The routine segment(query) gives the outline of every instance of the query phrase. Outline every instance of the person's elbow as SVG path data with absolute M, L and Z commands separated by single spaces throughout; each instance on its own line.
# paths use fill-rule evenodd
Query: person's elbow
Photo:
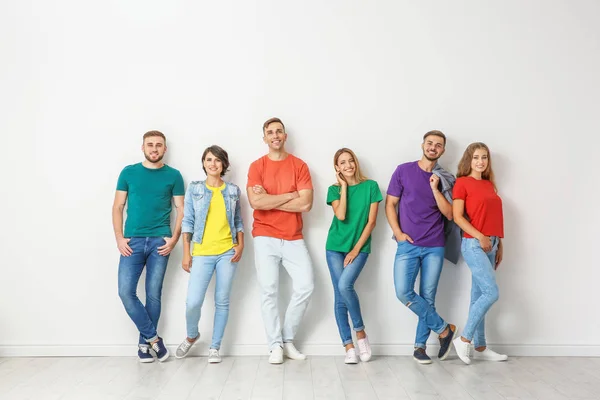
M 345 219 L 345 214 L 339 214 L 341 215 L 336 214 L 336 218 L 340 221 L 344 221 Z
M 312 201 L 308 201 L 300 206 L 300 211 L 303 212 L 309 212 L 312 208 Z
M 451 209 L 446 213 L 445 217 L 450 221 L 454 220 L 453 219 L 453 212 Z

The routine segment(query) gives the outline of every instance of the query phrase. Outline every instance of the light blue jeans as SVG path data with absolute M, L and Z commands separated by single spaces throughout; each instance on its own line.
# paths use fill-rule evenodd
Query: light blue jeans
M 471 301 L 467 322 L 462 334 L 465 339 L 472 340 L 475 347 L 479 347 L 486 346 L 485 331 L 485 316 L 491 307 L 499 298 L 499 292 L 495 277 L 495 259 L 499 243 L 498 237 L 491 236 L 492 247 L 491 251 L 487 253 L 483 251 L 478 240 L 473 238 L 463 238 L 461 246 L 461 252 L 466 262 L 472 273 Z
M 229 300 L 233 279 L 236 269 L 237 263 L 232 263 L 231 260 L 235 253 L 233 249 L 216 256 L 194 256 L 192 260 L 192 265 L 188 287 L 186 306 L 186 315 L 187 335 L 190 339 L 198 337 L 198 325 L 201 315 L 201 309 L 205 298 L 206 292 L 214 272 L 216 271 L 216 280 L 214 300 L 215 300 L 215 308 L 214 323 L 212 341 L 210 348 L 219 350 L 228 318 L 229 310 Z
M 364 329 L 364 324 L 362 318 L 358 296 L 354 288 L 354 284 L 366 263 L 368 257 L 368 253 L 360 252 L 353 262 L 344 267 L 344 260 L 347 253 L 326 250 L 326 260 L 329 268 L 334 290 L 334 312 L 339 332 L 344 346 L 353 343 L 352 336 L 348 319 L 348 313 L 352 320 L 354 331 L 360 331 Z
M 436 311 L 435 304 L 435 298 L 444 260 L 444 247 L 425 247 L 413 245 L 407 241 L 402 241 L 398 243 L 394 266 L 394 279 L 397 298 L 419 317 L 416 334 L 415 347 L 425 349 L 431 330 L 439 334 L 445 330 L 447 324 Z M 414 288 L 418 272 L 421 271 L 419 294 L 415 292 Z

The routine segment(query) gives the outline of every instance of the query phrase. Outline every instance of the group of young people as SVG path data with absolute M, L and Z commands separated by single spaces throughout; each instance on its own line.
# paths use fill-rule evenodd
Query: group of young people
M 500 361 L 508 358 L 486 347 L 485 316 L 499 296 L 494 272 L 502 260 L 503 216 L 501 199 L 497 193 L 489 148 L 481 142 L 469 144 L 460 161 L 456 177 L 437 164 L 445 150 L 446 136 L 434 129 L 423 136 L 421 160 L 400 164 L 393 173 L 386 194 L 385 213 L 397 245 L 394 263 L 394 284 L 398 299 L 418 317 L 413 357 L 420 364 L 432 363 L 425 346 L 432 330 L 438 334 L 440 346 L 438 358 L 444 361 L 453 345 L 460 359 L 469 365 L 472 358 Z M 182 267 L 189 275 L 186 308 L 187 336 L 177 348 L 175 356 L 183 359 L 200 337 L 198 327 L 202 307 L 211 278 L 216 273 L 214 328 L 208 358 L 209 363 L 221 362 L 219 351 L 228 319 L 230 294 L 236 269 L 244 251 L 244 224 L 241 213 L 241 190 L 235 184 L 222 180 L 230 165 L 227 151 L 218 146 L 210 146 L 201 154 L 206 180 L 190 182 L 186 191 L 180 172 L 161 161 L 167 149 L 164 133 L 150 130 L 143 138 L 144 161 L 124 168 L 119 176 L 113 209 L 113 224 L 119 253 L 118 290 L 125 309 L 139 331 L 138 357 L 141 362 L 165 361 L 170 354 L 157 330 L 161 307 L 162 287 L 170 253 L 183 235 Z M 252 231 L 257 279 L 261 294 L 261 310 L 272 364 L 281 364 L 285 357 L 301 361 L 307 357 L 295 347 L 293 342 L 314 288 L 314 278 L 311 258 L 303 237 L 302 213 L 310 211 L 313 203 L 313 186 L 307 164 L 284 149 L 287 135 L 283 121 L 273 117 L 263 124 L 263 138 L 269 153 L 250 164 L 246 186 L 247 198 L 254 211 Z M 326 258 L 334 291 L 334 313 L 348 364 L 370 361 L 371 349 L 354 284 L 367 263 L 371 248 L 371 233 L 375 227 L 379 205 L 383 198 L 378 183 L 363 175 L 357 155 L 350 149 L 341 147 L 334 155 L 335 182 L 328 188 L 326 202 L 332 207 L 333 215 L 325 246 Z M 444 258 L 456 264 L 461 253 L 472 273 L 471 301 L 467 322 L 459 337 L 457 326 L 444 320 L 436 311 L 435 298 Z M 283 266 L 292 280 L 293 291 L 282 325 L 278 307 L 279 272 Z M 146 305 L 137 297 L 137 286 L 144 267 L 146 271 Z M 169 226 L 173 203 L 177 216 L 174 230 Z M 123 211 L 127 203 L 127 218 L 123 228 Z M 414 287 L 420 271 L 418 294 Z M 357 350 L 351 331 L 355 331 Z

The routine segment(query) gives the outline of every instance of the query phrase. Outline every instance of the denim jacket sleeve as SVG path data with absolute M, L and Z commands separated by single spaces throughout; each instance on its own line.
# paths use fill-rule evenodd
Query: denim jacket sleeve
M 185 194 L 184 203 L 184 213 L 182 223 L 182 233 L 194 233 L 194 222 L 195 218 L 193 202 L 192 196 L 192 192 L 193 184 L 190 184 Z
M 238 200 L 236 206 L 234 218 L 234 223 L 236 231 L 236 233 L 239 232 L 244 232 L 243 219 L 242 220 L 241 209 L 241 191 L 239 187 L 237 187 L 237 194 Z

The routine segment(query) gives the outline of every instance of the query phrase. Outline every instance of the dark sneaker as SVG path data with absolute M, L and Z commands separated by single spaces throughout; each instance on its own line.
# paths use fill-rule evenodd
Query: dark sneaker
M 450 352 L 452 342 L 457 332 L 457 326 L 450 324 L 448 324 L 449 333 L 443 338 L 439 336 L 440 348 L 438 355 L 438 358 L 442 361 L 446 359 Z
M 162 338 L 159 337 L 158 341 L 154 343 L 151 344 L 152 350 L 156 353 L 157 357 L 157 359 L 161 362 L 165 361 L 169 356 L 169 354 L 168 350 L 165 346 Z
M 432 362 L 431 358 L 427 355 L 425 349 L 421 348 L 416 348 L 414 351 L 413 356 L 414 360 L 421 364 L 431 364 Z
M 150 363 L 154 362 L 154 358 L 150 353 L 150 349 L 149 345 L 145 345 L 141 344 L 137 346 L 139 347 L 138 351 L 138 357 L 140 362 L 143 363 Z

